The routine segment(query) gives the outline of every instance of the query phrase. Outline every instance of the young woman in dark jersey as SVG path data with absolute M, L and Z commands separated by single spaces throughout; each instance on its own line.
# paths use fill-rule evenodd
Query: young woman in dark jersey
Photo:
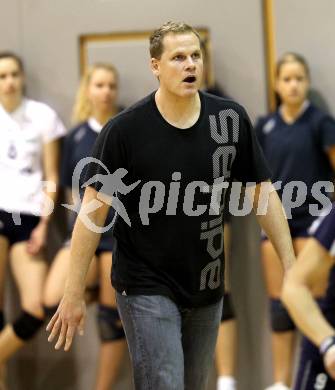
M 74 172 L 76 166 L 79 161 L 90 156 L 91 150 L 98 135 L 103 126 L 109 119 L 117 114 L 119 110 L 117 106 L 118 81 L 117 70 L 110 64 L 96 64 L 90 68 L 82 78 L 74 109 L 73 119 L 77 126 L 71 131 L 66 140 L 62 162 L 61 183 L 70 195 L 74 176 L 75 181 L 80 185 L 84 183 L 85 175 L 85 169 L 77 176 Z M 113 242 L 110 229 L 102 235 L 100 243 L 95 254 L 96 260 L 92 264 L 87 283 L 89 285 L 94 282 L 96 274 L 98 274 L 99 288 L 98 325 L 101 343 L 98 369 L 95 388 L 98 390 L 109 389 L 115 382 L 126 346 L 124 332 L 116 309 L 115 294 L 110 282 Z M 69 239 L 57 254 L 50 271 L 45 285 L 44 298 L 45 305 L 51 313 L 58 304 L 63 294 L 65 281 L 70 255 Z M 111 222 L 114 215 L 111 210 L 106 226 Z M 72 199 L 72 203 L 78 203 L 81 199 Z M 72 223 L 69 231 L 74 227 Z M 76 215 L 72 213 L 73 220 Z M 72 189 L 72 194 L 76 193 Z
M 297 54 L 287 53 L 279 60 L 276 73 L 276 89 L 280 102 L 278 109 L 272 114 L 260 119 L 255 127 L 260 142 L 273 174 L 272 182 L 280 181 L 281 187 L 278 191 L 285 207 L 296 254 L 298 255 L 304 246 L 308 235 L 308 228 L 315 218 L 310 211 L 311 204 L 317 204 L 316 208 L 321 208 L 320 203 L 313 198 L 312 189 L 315 182 L 324 181 L 329 183 L 328 189 L 322 189 L 323 194 L 330 189 L 335 167 L 335 122 L 330 116 L 320 110 L 307 100 L 310 81 L 310 75 L 308 66 L 304 58 Z M 270 299 L 271 313 L 273 359 L 275 384 L 268 389 L 288 389 L 291 383 L 294 351 L 295 326 L 280 301 L 280 297 L 283 279 L 283 271 L 276 253 L 271 243 L 266 237 L 262 237 L 261 252 L 266 284 Z M 293 180 L 306 191 L 306 198 L 300 200 L 299 190 L 288 191 Z M 323 294 L 326 283 L 320 283 L 319 287 L 314 290 L 316 296 Z

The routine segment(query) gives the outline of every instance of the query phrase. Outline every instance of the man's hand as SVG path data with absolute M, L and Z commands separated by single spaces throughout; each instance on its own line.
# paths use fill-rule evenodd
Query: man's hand
M 326 369 L 328 373 L 332 378 L 333 379 L 335 379 L 335 345 L 332 345 L 327 351 L 324 356 L 324 364 Z
M 51 332 L 47 340 L 51 343 L 58 334 L 58 339 L 55 345 L 56 350 L 60 349 L 65 341 L 64 351 L 68 351 L 70 349 L 76 330 L 78 331 L 79 335 L 84 335 L 84 325 L 86 314 L 86 305 L 83 297 L 78 298 L 74 298 L 64 295 L 55 314 L 52 318 L 47 326 L 46 330 Z

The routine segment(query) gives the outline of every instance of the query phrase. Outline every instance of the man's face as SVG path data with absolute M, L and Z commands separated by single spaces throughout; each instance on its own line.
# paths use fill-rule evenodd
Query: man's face
M 161 89 L 181 97 L 188 97 L 196 94 L 202 82 L 203 64 L 199 40 L 195 34 L 191 33 L 175 34 L 171 33 L 166 35 L 163 40 L 163 52 L 160 59 L 152 58 L 151 63 L 153 72 L 159 79 Z

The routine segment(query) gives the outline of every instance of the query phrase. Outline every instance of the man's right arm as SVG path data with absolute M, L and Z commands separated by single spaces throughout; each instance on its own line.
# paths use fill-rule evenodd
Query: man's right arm
M 77 219 L 74 228 L 71 241 L 71 248 L 70 263 L 63 297 L 56 313 L 48 324 L 47 330 L 52 332 L 48 339 L 51 342 L 59 334 L 58 340 L 55 346 L 57 350 L 65 343 L 65 351 L 70 348 L 76 329 L 82 335 L 85 316 L 85 304 L 84 300 L 85 282 L 89 266 L 98 245 L 101 234 L 97 230 L 92 227 L 103 227 L 110 207 L 108 204 L 100 202 L 97 197 L 98 193 L 93 187 L 87 187 L 85 191 L 81 208 Z M 85 219 L 90 222 L 91 228 L 87 223 L 84 223 Z
M 100 201 L 97 197 L 98 193 L 93 187 L 87 187 L 85 191 L 81 208 L 77 219 L 74 228 L 71 241 L 71 259 L 64 294 L 67 295 L 79 295 L 83 296 L 85 289 L 85 283 L 86 277 L 91 260 L 93 258 L 100 239 L 101 234 L 93 227 L 103 227 L 109 210 L 109 205 Z M 83 222 L 83 217 L 87 217 L 92 227 Z

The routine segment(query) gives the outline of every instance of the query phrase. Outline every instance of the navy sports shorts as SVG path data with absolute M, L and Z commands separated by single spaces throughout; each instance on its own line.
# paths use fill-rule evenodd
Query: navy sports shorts
M 8 239 L 10 245 L 20 242 L 29 240 L 32 231 L 38 224 L 41 218 L 33 215 L 21 214 L 16 214 L 20 216 L 20 224 L 16 224 L 14 223 L 12 214 L 2 210 L 0 210 L 0 235 Z
M 105 236 L 102 233 L 101 239 L 95 253 L 98 257 L 101 253 L 106 252 L 112 252 L 113 250 L 113 244 L 114 238 L 110 235 L 109 234 Z
M 328 251 L 331 256 L 335 256 L 335 201 L 332 205 L 332 208 L 324 211 L 323 215 L 322 215 L 314 221 L 309 230 L 310 235 L 311 235 Z

